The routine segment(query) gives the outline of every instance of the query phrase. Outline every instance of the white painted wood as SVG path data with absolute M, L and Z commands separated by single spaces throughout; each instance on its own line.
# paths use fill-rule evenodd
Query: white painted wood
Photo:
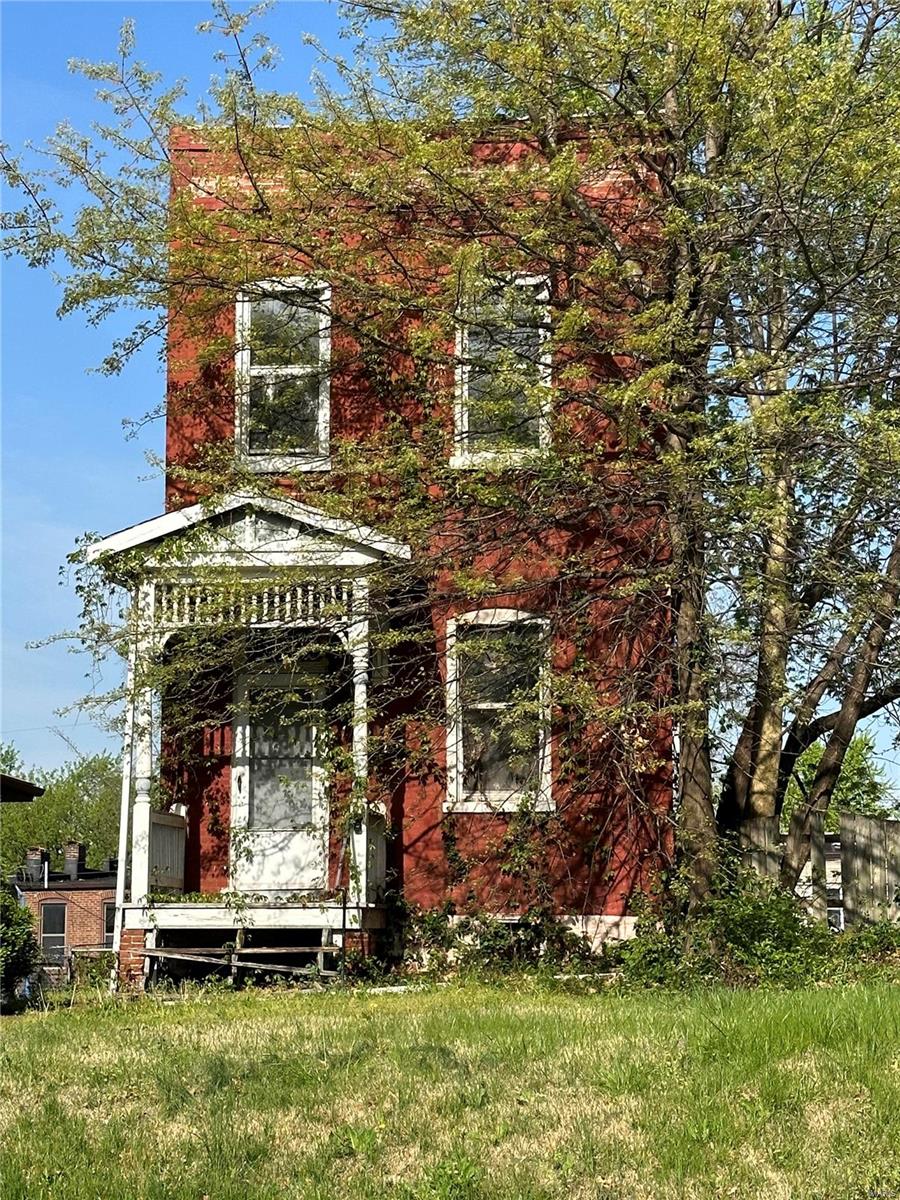
M 331 901 L 318 903 L 311 901 L 307 904 L 243 904 L 238 897 L 233 903 L 199 903 L 142 905 L 126 904 L 124 911 L 124 929 L 195 930 L 251 928 L 256 929 L 341 929 L 344 916 L 342 904 Z M 352 929 L 384 927 L 383 910 L 371 907 L 348 905 L 346 912 L 347 928 Z
M 172 889 L 183 892 L 186 842 L 186 820 L 183 815 L 172 812 L 151 811 L 150 838 L 150 860 L 149 869 L 150 891 L 155 892 L 164 889 Z
M 464 361 L 468 353 L 468 336 L 466 323 L 464 319 L 457 325 L 455 341 L 456 358 L 454 418 L 454 451 L 449 460 L 451 468 L 470 469 L 489 467 L 499 469 L 525 464 L 544 453 L 551 444 L 551 432 L 549 415 L 543 408 L 538 415 L 538 447 L 513 447 L 495 450 L 476 450 L 469 444 L 468 429 L 468 366 Z M 545 306 L 549 319 L 549 277 L 517 273 L 508 278 L 508 282 L 523 287 L 537 288 L 537 300 Z M 540 382 L 548 388 L 552 383 L 552 359 L 550 335 L 548 329 L 541 327 L 542 350 L 539 366 Z
M 118 952 L 121 940 L 123 906 L 126 898 L 126 879 L 128 859 L 128 844 L 131 808 L 133 737 L 135 718 L 134 683 L 137 646 L 136 637 L 130 639 L 126 674 L 125 707 L 122 759 L 122 780 L 120 796 L 120 805 L 115 903 L 116 907 L 113 940 L 113 951 Z M 132 602 L 137 603 L 135 595 Z
M 211 518 L 248 506 L 259 512 L 276 513 L 303 526 L 335 536 L 349 543 L 405 560 L 411 557 L 410 547 L 359 523 L 330 516 L 317 509 L 286 497 L 265 497 L 244 493 L 233 493 L 214 505 L 196 504 L 152 518 L 108 536 L 90 547 L 87 553 L 87 561 L 95 561 L 103 555 L 113 555 L 186 530 Z
M 358 808 L 350 837 L 350 899 L 352 904 L 366 904 L 369 899 L 369 819 L 365 799 L 368 769 L 368 704 L 367 689 L 369 657 L 368 617 L 358 617 L 349 625 L 348 638 L 353 670 L 353 714 L 352 751 L 354 767 L 354 803 Z M 361 582 L 362 602 L 356 607 L 363 613 L 368 611 L 366 583 Z
M 251 829 L 251 781 L 249 692 L 252 686 L 290 686 L 291 677 L 256 676 L 251 679 L 245 671 L 238 678 L 235 700 L 235 720 L 233 726 L 231 788 L 231 826 L 229 880 L 232 890 L 263 894 L 327 888 L 328 814 L 324 774 L 321 767 L 314 766 L 312 772 L 312 820 L 301 828 L 269 830 Z
M 150 892 L 151 792 L 153 773 L 153 695 L 149 688 L 138 685 L 135 697 L 133 739 L 134 748 L 133 767 L 135 791 L 132 818 L 131 902 L 140 903 L 145 901 Z M 135 657 L 136 671 L 140 673 L 141 665 L 154 651 L 147 633 L 153 603 L 151 582 L 144 582 L 137 588 L 137 645 Z

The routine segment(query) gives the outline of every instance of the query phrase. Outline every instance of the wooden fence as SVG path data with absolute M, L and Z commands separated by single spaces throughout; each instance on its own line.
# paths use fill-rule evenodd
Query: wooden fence
M 900 821 L 884 820 L 841 814 L 841 862 L 844 912 L 846 924 L 864 923 L 885 918 L 900 919 Z
M 845 925 L 862 924 L 884 919 L 900 920 L 900 822 L 847 814 L 842 814 L 840 828 L 840 885 Z M 744 824 L 741 836 L 743 859 L 765 877 L 777 880 L 785 836 L 780 832 L 778 818 L 756 818 Z M 828 904 L 824 831 L 821 824 L 812 833 L 810 863 L 799 890 L 804 894 L 810 914 L 822 920 L 826 918 Z

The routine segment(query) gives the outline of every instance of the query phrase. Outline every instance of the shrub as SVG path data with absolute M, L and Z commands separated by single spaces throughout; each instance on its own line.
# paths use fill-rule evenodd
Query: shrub
M 108 950 L 95 954 L 73 956 L 73 969 L 74 977 L 77 983 L 92 988 L 108 988 L 116 961 L 115 952 Z
M 533 909 L 512 920 L 505 920 L 483 912 L 456 917 L 450 905 L 438 910 L 406 909 L 404 959 L 407 964 L 438 972 L 451 968 L 475 974 L 493 974 L 543 966 L 557 968 L 590 959 L 590 952 L 584 940 L 561 924 L 557 918 L 543 909 Z
M 639 916 L 635 939 L 604 951 L 604 962 L 616 968 L 624 986 L 663 986 L 686 987 L 718 983 L 728 986 L 790 986 L 867 977 L 877 967 L 900 966 L 900 926 L 884 924 L 837 935 L 821 922 L 811 920 L 796 897 L 747 868 L 733 867 L 719 881 L 713 894 L 698 911 L 687 917 L 679 884 Z
M 33 932 L 33 920 L 31 912 L 20 904 L 13 893 L 5 889 L 0 889 L 0 993 L 5 1001 L 14 996 L 18 985 L 35 969 L 40 957 L 40 951 Z

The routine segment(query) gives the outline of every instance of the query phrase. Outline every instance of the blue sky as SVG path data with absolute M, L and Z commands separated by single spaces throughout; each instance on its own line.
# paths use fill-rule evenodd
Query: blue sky
M 2 263 L 2 677 L 1 739 L 15 742 L 28 765 L 53 766 L 82 752 L 108 748 L 118 752 L 118 742 L 77 714 L 55 714 L 104 682 L 90 678 L 90 661 L 63 642 L 30 651 L 26 646 L 75 626 L 79 608 L 70 582 L 58 574 L 79 536 L 87 531 L 110 532 L 163 510 L 162 480 L 146 459 L 162 452 L 162 427 L 157 421 L 127 441 L 122 419 L 139 418 L 162 400 L 164 382 L 154 351 L 144 353 L 115 378 L 89 373 L 108 348 L 116 326 L 89 329 L 81 316 L 55 317 L 60 292 L 47 275 L 14 261 Z M 70 58 L 113 59 L 123 19 L 136 21 L 137 56 L 170 79 L 186 77 L 193 98 L 200 98 L 217 67 L 212 56 L 219 39 L 194 33 L 197 24 L 212 17 L 211 5 L 190 0 L 68 0 L 1 0 L 0 7 L 2 70 L 0 137 L 15 150 L 28 140 L 39 143 L 64 119 L 84 130 L 100 113 L 91 84 L 67 69 Z M 282 49 L 283 61 L 271 78 L 279 87 L 304 93 L 316 53 L 300 40 L 309 31 L 337 49 L 338 18 L 334 5 L 315 2 L 282 2 L 261 24 Z

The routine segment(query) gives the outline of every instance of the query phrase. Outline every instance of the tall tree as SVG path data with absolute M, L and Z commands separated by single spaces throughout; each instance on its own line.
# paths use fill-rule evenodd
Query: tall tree
M 87 849 L 87 866 L 101 867 L 105 859 L 117 855 L 119 804 L 121 792 L 121 766 L 110 754 L 87 755 L 53 770 L 38 770 L 28 774 L 45 788 L 45 793 L 28 804 L 4 804 L 0 818 L 0 872 L 5 876 L 23 865 L 28 847 L 43 847 L 51 852 L 53 869 L 62 869 L 66 842 L 83 841 Z M 12 759 L 21 766 L 21 759 L 13 747 L 5 743 L 2 748 L 4 760 L 10 750 Z

